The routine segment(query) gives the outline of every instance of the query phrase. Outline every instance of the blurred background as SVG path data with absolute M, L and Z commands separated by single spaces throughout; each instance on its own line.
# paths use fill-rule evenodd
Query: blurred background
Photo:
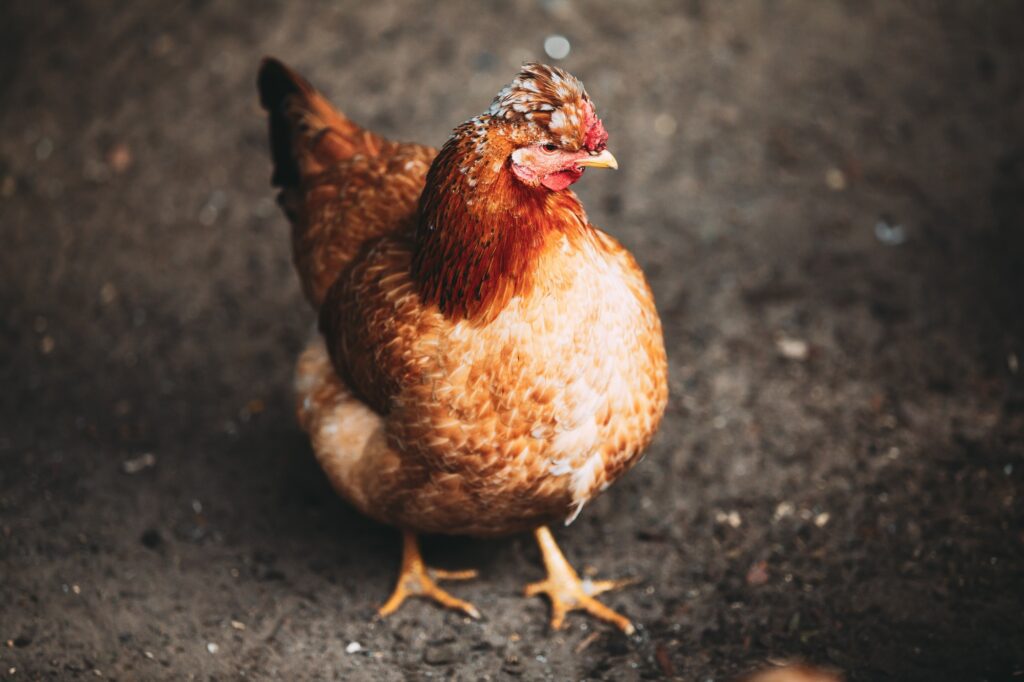
M 0 14 L 0 677 L 379 679 L 728 679 L 776 659 L 800 659 L 842 671 L 849 680 L 1006 680 L 1024 674 L 1024 367 L 1024 6 L 1016 2 L 593 2 L 549 0 L 508 3 L 292 2 L 7 2 Z M 577 186 L 592 220 L 628 245 L 648 273 L 665 325 L 673 394 L 665 422 L 645 461 L 558 535 L 569 558 L 610 577 L 635 574 L 642 582 L 607 599 L 644 626 L 634 641 L 576 615 L 562 633 L 547 632 L 545 601 L 520 598 L 521 585 L 542 575 L 530 538 L 485 542 L 436 539 L 425 550 L 444 565 L 481 568 L 482 579 L 455 588 L 487 616 L 473 623 L 424 603 L 411 603 L 384 623 L 373 618 L 400 561 L 397 534 L 357 515 L 330 491 L 292 414 L 292 364 L 313 323 L 291 267 L 286 222 L 273 201 L 265 126 L 255 95 L 255 70 L 263 54 L 278 56 L 306 75 L 352 118 L 387 136 L 440 145 L 456 124 L 482 111 L 525 59 L 553 62 L 583 78 L 609 131 L 620 171 L 588 174 Z

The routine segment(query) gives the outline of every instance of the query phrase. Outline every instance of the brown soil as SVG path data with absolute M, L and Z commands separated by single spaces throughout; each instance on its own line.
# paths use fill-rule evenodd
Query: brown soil
M 1024 6 L 1015 2 L 540 2 L 406 6 L 390 2 L 51 2 L 9 0 L 0 6 L 0 672 L 15 678 L 382 679 L 727 679 L 775 658 L 797 658 L 843 670 L 849 680 L 1011 680 L 1024 673 L 1024 126 Z M 416 601 L 385 622 L 373 618 L 399 564 L 397 533 L 360 517 L 331 493 L 291 412 L 291 365 L 312 324 L 290 265 L 286 224 L 272 200 L 264 124 L 255 99 L 254 74 L 260 56 L 275 53 L 306 73 L 355 118 L 388 135 L 439 144 L 454 125 L 480 111 L 523 59 L 543 57 L 543 39 L 565 34 L 574 48 L 563 64 L 584 79 L 604 118 L 621 171 L 589 174 L 578 186 L 593 219 L 631 247 L 649 274 L 664 319 L 673 394 L 666 421 L 646 460 L 558 535 L 571 559 L 606 576 L 638 575 L 642 582 L 607 599 L 644 626 L 633 640 L 577 615 L 561 633 L 547 631 L 545 602 L 520 597 L 521 585 L 542 575 L 536 550 L 527 536 L 494 542 L 434 539 L 427 555 L 448 567 L 478 567 L 483 579 L 452 587 L 486 614 L 476 623 Z

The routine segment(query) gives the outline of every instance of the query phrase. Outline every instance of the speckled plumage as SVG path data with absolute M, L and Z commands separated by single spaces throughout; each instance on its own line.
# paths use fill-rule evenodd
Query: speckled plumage
M 305 115 L 325 103 L 306 83 L 286 70 L 270 74 L 285 106 L 274 110 L 274 87 L 264 89 L 273 138 L 276 110 L 287 120 L 322 122 L 289 128 L 298 182 L 283 184 L 282 201 L 292 220 L 296 263 L 307 295 L 320 314 L 320 331 L 299 358 L 296 377 L 300 421 L 311 437 L 317 458 L 337 491 L 369 517 L 409 530 L 487 536 L 526 530 L 557 519 L 573 519 L 583 505 L 636 462 L 658 426 L 667 400 L 666 361 L 660 324 L 649 287 L 632 256 L 613 238 L 591 225 L 573 192 L 521 187 L 508 168 L 508 155 L 522 144 L 558 134 L 571 147 L 603 146 L 606 136 L 579 82 L 561 70 L 533 65 L 499 95 L 489 113 L 459 127 L 436 159 L 431 148 L 396 144 L 366 134 L 335 112 Z M 549 127 L 574 116 L 579 120 L 574 133 Z

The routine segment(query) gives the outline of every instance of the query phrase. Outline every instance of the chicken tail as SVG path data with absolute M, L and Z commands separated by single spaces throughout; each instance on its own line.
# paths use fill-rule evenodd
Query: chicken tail
M 354 123 L 333 107 L 310 83 L 276 59 L 268 57 L 262 61 L 257 80 L 261 105 L 269 114 L 270 143 L 274 165 L 272 184 L 287 192 L 298 188 L 304 179 L 321 172 L 335 163 L 357 154 L 377 156 L 384 140 Z

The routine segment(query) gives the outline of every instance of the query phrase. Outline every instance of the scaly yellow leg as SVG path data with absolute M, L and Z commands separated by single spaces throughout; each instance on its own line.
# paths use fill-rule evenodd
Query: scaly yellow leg
M 428 568 L 424 565 L 415 534 L 410 531 L 403 530 L 403 556 L 400 574 L 395 589 L 385 604 L 379 608 L 378 613 L 382 616 L 393 614 L 408 597 L 423 597 L 432 599 L 446 607 L 462 611 L 473 618 L 479 618 L 480 614 L 472 604 L 455 597 L 438 587 L 435 580 L 467 580 L 477 577 L 477 570 L 449 571 Z
M 636 631 L 629 620 L 593 598 L 595 595 L 633 583 L 635 579 L 592 581 L 588 579 L 582 580 L 565 558 L 547 527 L 543 526 L 535 529 L 535 536 L 540 547 L 548 575 L 545 580 L 529 584 L 525 589 L 525 595 L 529 597 L 542 593 L 547 595 L 552 604 L 551 628 L 560 629 L 568 612 L 574 610 L 584 610 L 598 618 L 612 623 L 629 636 Z

